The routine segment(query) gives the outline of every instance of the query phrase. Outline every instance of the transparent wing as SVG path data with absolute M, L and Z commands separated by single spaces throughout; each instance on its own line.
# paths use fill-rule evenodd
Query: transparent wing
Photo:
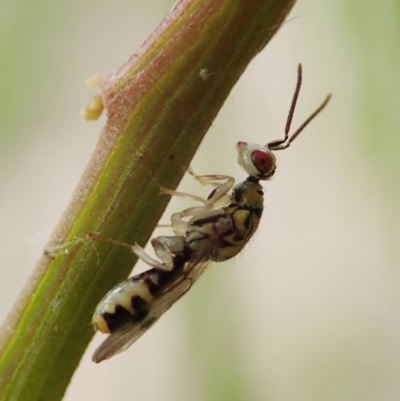
M 139 322 L 129 322 L 113 333 L 108 336 L 95 351 L 92 358 L 94 362 L 98 363 L 115 355 L 126 350 L 159 319 L 164 312 L 165 312 L 190 289 L 193 284 L 207 268 L 211 262 L 207 261 L 205 262 L 190 262 L 190 264 L 182 275 L 178 277 L 175 282 L 170 284 L 161 295 L 154 299 L 149 305 L 149 312 L 145 318 Z

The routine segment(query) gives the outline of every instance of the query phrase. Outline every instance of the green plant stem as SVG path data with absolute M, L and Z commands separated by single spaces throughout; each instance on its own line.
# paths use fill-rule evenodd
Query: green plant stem
M 90 323 L 95 306 L 106 292 L 129 274 L 136 259 L 129 251 L 104 242 L 89 240 L 88 233 L 93 232 L 130 243 L 146 244 L 169 200 L 168 196 L 160 195 L 159 185 L 175 189 L 199 144 L 233 86 L 254 56 L 263 48 L 278 29 L 293 5 L 295 0 L 181 0 L 157 29 L 118 71 L 102 79 L 100 85 L 102 98 L 108 118 L 92 157 L 68 207 L 54 231 L 46 248 L 2 328 L 0 339 L 0 400 L 56 401 L 61 399 L 76 367 L 94 333 Z

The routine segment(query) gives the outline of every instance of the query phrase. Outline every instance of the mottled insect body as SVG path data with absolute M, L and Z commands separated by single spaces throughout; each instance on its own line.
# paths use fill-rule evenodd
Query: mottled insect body
M 160 316 L 174 304 L 181 296 L 185 294 L 196 280 L 208 266 L 210 262 L 198 262 L 191 259 L 192 255 L 190 249 L 185 246 L 183 237 L 157 237 L 151 241 L 157 255 L 165 257 L 163 264 L 147 255 L 143 249 L 137 245 L 131 247 L 132 251 L 154 268 L 129 278 L 110 290 L 96 308 L 92 321 L 97 330 L 109 334 L 107 338 L 94 353 L 92 361 L 99 362 L 125 350 L 156 322 Z M 170 258 L 171 253 L 167 246 L 175 250 L 175 254 Z
M 138 257 L 153 268 L 126 280 L 109 291 L 96 308 L 93 318 L 93 323 L 96 329 L 109 335 L 94 353 L 93 360 L 99 362 L 125 350 L 143 334 L 167 310 L 190 289 L 193 284 L 207 268 L 211 262 L 222 262 L 234 257 L 241 251 L 257 229 L 263 212 L 263 188 L 258 181 L 270 179 L 274 175 L 276 167 L 276 161 L 273 151 L 286 149 L 305 127 L 326 105 L 330 98 L 330 94 L 323 103 L 300 127 L 294 134 L 289 137 L 290 127 L 301 84 L 302 72 L 299 64 L 297 85 L 286 124 L 284 138 L 263 145 L 241 142 L 237 143 L 238 161 L 248 175 L 244 181 L 234 186 L 234 178 L 224 175 L 197 176 L 189 170 L 194 177 L 204 184 L 214 185 L 215 189 L 210 194 L 206 200 L 194 195 L 163 189 L 164 193 L 194 200 L 203 204 L 183 210 L 171 216 L 171 224 L 175 236 L 160 236 L 152 239 L 151 243 L 160 261 L 152 258 L 138 245 L 128 246 Z
M 248 179 L 235 187 L 230 196 L 230 204 L 226 206 L 218 208 L 200 207 L 189 221 L 185 222 L 183 218 L 189 216 L 185 211 L 172 216 L 172 228 L 177 218 L 181 219 L 180 225 L 186 222 L 186 232 L 185 234 L 186 242 L 192 250 L 202 254 L 206 254 L 208 259 L 215 262 L 223 262 L 237 255 L 242 249 L 257 229 L 263 210 L 263 191 L 261 185 L 252 181 L 252 177 L 248 177 Z

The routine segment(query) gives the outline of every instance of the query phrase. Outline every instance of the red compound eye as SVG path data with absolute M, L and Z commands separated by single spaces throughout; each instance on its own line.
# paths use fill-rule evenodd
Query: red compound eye
M 275 164 L 275 159 L 271 152 L 267 152 L 263 150 L 257 149 L 259 150 L 254 150 L 251 155 L 251 158 L 254 165 L 261 174 L 264 175 L 274 170 Z

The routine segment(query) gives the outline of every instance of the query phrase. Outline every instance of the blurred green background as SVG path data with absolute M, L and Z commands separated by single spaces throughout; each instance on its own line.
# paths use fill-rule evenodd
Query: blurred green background
M 300 125 L 331 91 L 334 96 L 328 107 L 285 152 L 278 153 L 278 170 L 273 180 L 264 184 L 266 191 L 266 211 L 257 235 L 239 257 L 229 263 L 214 265 L 186 299 L 178 304 L 130 350 L 98 366 L 90 362 L 92 352 L 103 338 L 96 336 L 74 377 L 64 400 L 182 400 L 367 401 L 400 399 L 399 249 L 400 203 L 399 121 L 400 117 L 400 11 L 398 2 L 300 0 L 273 41 L 252 63 L 232 93 L 191 164 L 198 174 L 233 174 L 239 181 L 245 176 L 236 163 L 235 142 L 241 140 L 264 143 L 281 137 L 295 84 L 297 63 L 303 62 L 304 82 L 293 126 Z M 141 43 L 174 5 L 170 1 L 37 2 L 2 0 L 0 7 L 0 315 L 4 319 L 65 207 L 89 159 L 104 121 L 85 123 L 78 112 L 94 92 L 82 85 L 91 75 L 114 71 Z M 188 177 L 182 183 L 181 190 L 202 195 L 208 192 Z M 174 199 L 166 213 L 165 223 L 171 213 L 189 205 Z

